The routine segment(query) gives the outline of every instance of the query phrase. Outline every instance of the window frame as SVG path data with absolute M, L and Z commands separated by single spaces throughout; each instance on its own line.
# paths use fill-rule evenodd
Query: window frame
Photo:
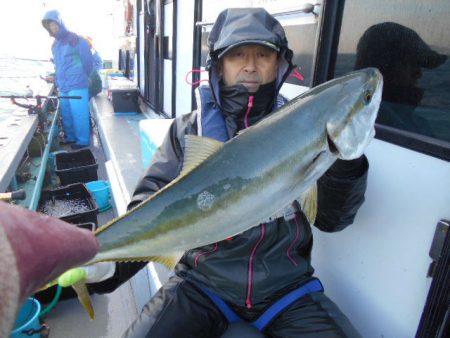
M 326 81 L 334 78 L 335 69 L 338 51 L 342 23 L 344 19 L 345 0 L 338 0 L 334 1 L 328 0 L 324 0 L 323 7 L 322 19 L 320 23 L 320 38 L 318 46 L 317 57 L 315 64 L 313 86 L 318 85 Z M 375 138 L 383 141 L 450 162 L 450 142 L 434 138 L 420 134 L 406 131 L 377 123 L 375 127 L 376 131 Z

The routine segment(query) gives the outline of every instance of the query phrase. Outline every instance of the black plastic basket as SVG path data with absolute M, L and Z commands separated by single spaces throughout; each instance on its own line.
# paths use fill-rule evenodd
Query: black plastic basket
M 111 94 L 111 98 L 113 109 L 116 114 L 137 114 L 141 112 L 138 99 L 139 95 L 139 91 L 136 89 L 110 89 Z
M 83 183 L 98 180 L 97 169 L 98 171 L 98 164 L 90 149 L 80 149 L 82 150 L 56 154 L 55 159 L 55 171 L 61 181 L 61 185 L 68 185 L 74 183 Z
M 97 226 L 97 221 L 98 207 L 92 195 L 83 183 L 76 183 L 53 190 L 44 190 L 42 193 L 38 208 L 38 211 L 60 219 L 72 224 L 93 223 Z
M 76 226 L 80 228 L 81 228 L 92 231 L 93 233 L 97 228 L 97 224 L 96 224 L 93 222 L 84 222 L 86 223 L 73 224 Z

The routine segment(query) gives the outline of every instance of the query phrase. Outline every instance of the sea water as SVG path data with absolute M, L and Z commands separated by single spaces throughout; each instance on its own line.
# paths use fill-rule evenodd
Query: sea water
M 48 60 L 39 60 L 20 58 L 15 57 L 4 54 L 0 54 L 0 96 L 11 95 L 24 96 L 31 93 L 35 95 L 47 95 L 44 89 L 49 87 L 41 77 L 45 77 L 49 73 L 53 71 L 53 64 Z M 9 99 L 0 98 L 0 122 L 12 114 L 18 107 L 11 103 Z M 27 103 L 26 99 L 19 102 Z M 32 100 L 28 103 L 34 103 Z

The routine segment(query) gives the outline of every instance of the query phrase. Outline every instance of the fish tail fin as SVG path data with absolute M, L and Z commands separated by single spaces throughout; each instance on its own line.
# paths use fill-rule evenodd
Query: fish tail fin
M 91 300 L 86 284 L 84 280 L 80 281 L 79 281 L 72 285 L 72 286 L 76 293 L 80 302 L 88 313 L 90 320 L 94 320 L 95 316 L 93 306 Z

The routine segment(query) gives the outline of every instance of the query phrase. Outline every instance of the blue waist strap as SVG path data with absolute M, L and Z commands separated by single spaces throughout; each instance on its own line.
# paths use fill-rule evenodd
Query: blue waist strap
M 283 296 L 279 299 L 260 315 L 258 319 L 250 323 L 249 324 L 261 331 L 281 312 L 294 302 L 306 295 L 311 293 L 324 291 L 321 282 L 317 279 L 313 279 L 308 282 Z M 219 296 L 202 285 L 196 284 L 196 286 L 202 290 L 214 303 L 221 311 L 230 323 L 240 322 L 243 321 Z

